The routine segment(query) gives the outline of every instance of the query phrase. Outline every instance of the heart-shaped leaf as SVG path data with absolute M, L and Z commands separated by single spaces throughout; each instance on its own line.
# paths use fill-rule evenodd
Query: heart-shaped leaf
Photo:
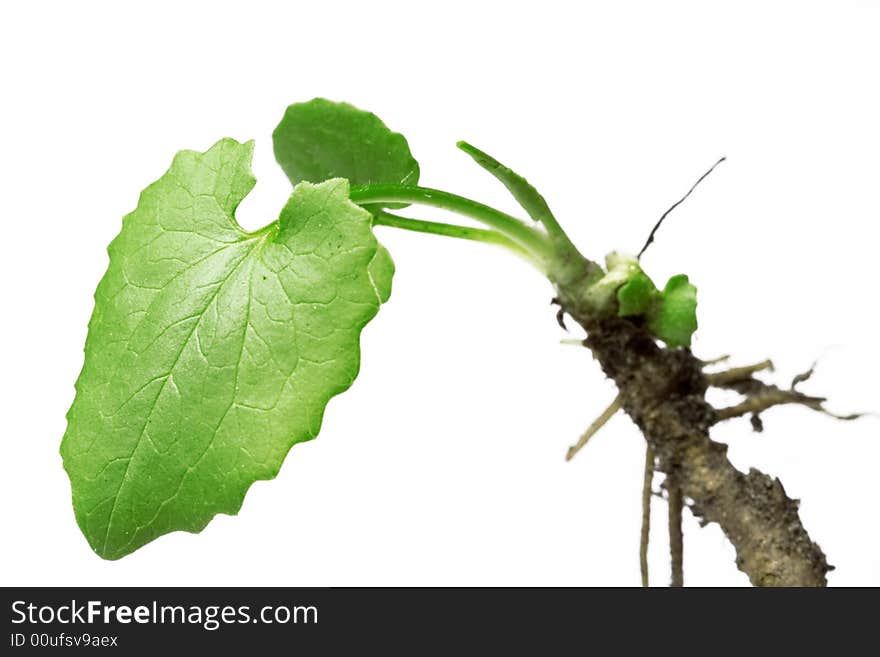
M 389 295 L 394 264 L 372 235 L 370 214 L 349 200 L 347 179 L 297 185 L 277 222 L 250 234 L 236 224 L 234 210 L 255 184 L 250 169 L 252 146 L 225 138 L 204 153 L 179 152 L 167 173 L 143 191 L 137 209 L 124 219 L 122 231 L 109 247 L 110 265 L 98 287 L 85 349 L 85 360 L 60 451 L 71 482 L 76 518 L 93 549 L 103 558 L 118 559 L 163 534 L 177 530 L 199 532 L 216 513 L 236 514 L 252 482 L 275 477 L 291 445 L 316 437 L 328 399 L 350 387 L 359 370 L 359 333 Z

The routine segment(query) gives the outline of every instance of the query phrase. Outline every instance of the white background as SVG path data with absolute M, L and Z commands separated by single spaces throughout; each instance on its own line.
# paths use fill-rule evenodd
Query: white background
M 836 411 L 878 410 L 878 251 L 880 243 L 880 8 L 867 2 L 600 3 L 545 2 L 537 3 L 167 3 L 9 2 L 0 10 L 2 239 L 2 414 L 0 582 L 23 585 L 636 585 L 643 442 L 630 420 L 618 415 L 571 464 L 563 460 L 567 447 L 615 394 L 585 350 L 560 344 L 547 283 L 518 260 L 489 247 L 380 228 L 398 266 L 392 299 L 364 332 L 362 373 L 351 390 L 330 402 L 319 439 L 294 448 L 276 480 L 254 484 L 238 517 L 217 517 L 201 535 L 168 535 L 115 563 L 95 557 L 76 526 L 58 448 L 79 369 L 94 287 L 108 264 L 105 249 L 145 186 L 162 174 L 179 148 L 207 149 L 218 137 L 256 138 L 256 187 L 238 214 L 247 229 L 274 220 L 290 189 L 272 157 L 270 134 L 287 104 L 321 95 L 371 109 L 407 137 L 422 166 L 422 181 L 517 211 L 503 189 L 453 146 L 466 138 L 529 176 L 585 253 L 597 258 L 612 249 L 637 250 L 657 217 L 721 154 L 729 158 L 669 220 L 642 262 L 656 280 L 684 270 L 699 285 L 699 329 L 694 348 L 701 358 L 731 353 L 738 364 L 773 356 L 783 383 L 818 357 L 820 366 L 805 390 L 828 395 Z M 845 425 L 798 407 L 768 411 L 763 434 L 753 434 L 744 419 L 716 430 L 738 468 L 756 466 L 781 478 L 791 496 L 802 499 L 801 518 L 835 565 L 831 585 L 880 585 L 880 527 L 877 508 L 880 423 L 875 417 Z M 685 554 L 686 582 L 693 585 L 746 585 L 719 527 L 701 528 L 687 515 Z M 663 503 L 656 503 L 651 582 L 665 585 L 668 577 Z

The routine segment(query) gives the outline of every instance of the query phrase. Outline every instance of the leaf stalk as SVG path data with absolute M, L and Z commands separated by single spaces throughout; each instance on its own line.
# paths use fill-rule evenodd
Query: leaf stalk
M 497 231 L 432 221 L 420 220 L 393 214 L 383 210 L 370 209 L 373 214 L 373 225 L 392 227 L 400 229 L 486 243 L 503 247 L 529 262 L 543 273 L 547 273 L 544 263 L 520 244 Z
M 353 202 L 366 206 L 383 203 L 413 203 L 438 208 L 477 220 L 516 242 L 528 252 L 542 261 L 549 261 L 554 255 L 551 243 L 545 234 L 527 225 L 518 219 L 496 209 L 473 200 L 444 191 L 417 186 L 385 184 L 354 187 L 350 190 L 350 197 Z

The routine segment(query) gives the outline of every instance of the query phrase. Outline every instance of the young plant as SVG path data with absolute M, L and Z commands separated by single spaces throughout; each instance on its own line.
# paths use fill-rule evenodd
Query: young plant
M 619 407 L 630 415 L 647 439 L 645 505 L 649 504 L 654 467 L 665 473 L 675 545 L 683 497 L 692 500 L 691 510 L 706 522 L 718 522 L 738 551 L 737 565 L 758 585 L 823 585 L 829 568 L 819 547 L 810 540 L 780 483 L 755 470 L 743 475 L 726 460 L 725 446 L 709 440 L 710 425 L 749 413 L 758 427 L 760 413 L 775 404 L 798 403 L 823 412 L 822 399 L 805 395 L 794 387 L 783 390 L 754 378 L 767 364 L 707 374 L 689 349 L 696 322 L 696 289 L 682 273 L 658 288 L 641 268 L 639 257 L 611 251 L 602 265 L 585 257 L 572 243 L 537 190 L 521 176 L 471 144 L 457 146 L 506 187 L 532 221 L 525 221 L 460 195 L 417 185 L 420 171 L 404 137 L 388 129 L 378 117 L 347 104 L 318 99 L 290 106 L 273 135 L 276 158 L 295 187 L 276 221 L 252 233 L 241 229 L 234 211 L 255 184 L 250 168 L 253 145 L 223 138 L 205 152 L 181 151 L 163 176 L 143 191 L 136 209 L 124 218 L 121 232 L 109 246 L 110 266 L 97 288 L 81 372 L 60 451 L 70 479 L 77 522 L 96 554 L 117 560 L 167 532 L 199 532 L 217 513 L 236 514 L 252 482 L 275 477 L 290 447 L 317 436 L 328 399 L 350 387 L 359 370 L 361 330 L 389 297 L 395 266 L 372 232 L 376 225 L 483 242 L 508 249 L 538 270 L 554 287 L 560 322 L 566 314 L 587 331 L 584 342 L 619 388 L 619 396 L 569 453 L 569 459 Z M 483 228 L 414 219 L 398 213 L 412 204 L 440 208 L 484 224 Z M 746 396 L 741 405 L 718 410 L 704 401 L 707 386 L 728 387 Z M 680 550 L 673 550 L 674 582 L 680 582 Z M 647 528 L 642 539 L 643 579 Z

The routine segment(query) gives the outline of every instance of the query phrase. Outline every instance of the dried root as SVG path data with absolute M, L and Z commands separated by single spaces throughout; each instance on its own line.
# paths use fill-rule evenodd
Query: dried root
M 750 414 L 754 431 L 763 431 L 763 423 L 760 417 L 761 413 L 775 406 L 790 404 L 798 404 L 841 420 L 853 420 L 865 415 L 861 413 L 838 415 L 825 408 L 826 398 L 804 394 L 796 387 L 811 378 L 815 370 L 815 364 L 808 370 L 795 376 L 787 390 L 754 377 L 757 372 L 773 369 L 772 361 L 766 360 L 755 364 L 726 370 L 719 372 L 706 374 L 706 381 L 711 386 L 733 390 L 743 395 L 745 399 L 739 404 L 715 410 L 714 423 Z
M 621 399 L 619 394 L 612 402 L 588 428 L 581 436 L 575 444 L 570 447 L 566 455 L 566 461 L 571 460 L 587 443 L 608 421 L 621 407 Z

